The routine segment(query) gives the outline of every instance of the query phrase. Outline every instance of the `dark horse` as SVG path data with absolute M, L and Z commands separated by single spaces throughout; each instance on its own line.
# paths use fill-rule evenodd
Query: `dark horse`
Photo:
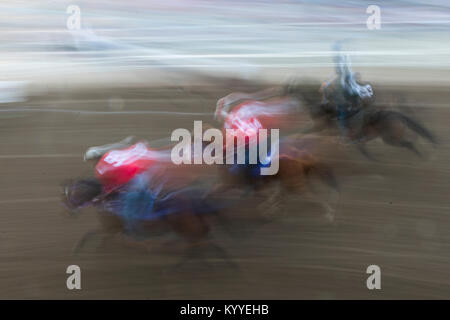
M 366 148 L 366 143 L 379 137 L 387 144 L 393 146 L 407 148 L 419 156 L 423 156 L 417 148 L 411 136 L 411 131 L 435 145 L 437 144 L 437 140 L 431 132 L 417 121 L 406 115 L 401 112 L 375 106 L 371 103 L 364 103 L 358 108 L 348 113 L 346 121 L 349 129 L 349 140 L 367 157 L 374 160 L 368 152 Z M 326 103 L 322 103 L 321 95 L 318 89 L 312 90 L 304 84 L 290 84 L 285 87 L 285 93 L 294 98 L 305 102 L 306 107 L 314 123 L 312 127 L 304 131 L 304 133 L 313 132 L 318 132 L 327 128 L 336 129 L 340 129 L 337 110 L 332 106 Z

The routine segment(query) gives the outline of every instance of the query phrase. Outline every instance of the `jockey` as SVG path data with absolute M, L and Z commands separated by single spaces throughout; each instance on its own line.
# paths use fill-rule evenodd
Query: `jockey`
M 266 101 L 261 100 L 283 95 L 283 88 L 274 87 L 251 93 L 235 92 L 221 98 L 217 102 L 214 118 L 220 122 L 225 122 L 230 121 L 229 117 L 233 115 L 246 119 L 250 117 L 258 117 L 265 123 L 267 128 L 279 128 L 286 125 L 282 123 L 282 122 L 290 117 L 293 113 L 297 112 L 299 107 L 298 102 L 288 99 L 281 99 Z M 243 101 L 239 104 L 235 104 L 240 101 Z
M 373 96 L 373 92 L 372 88 L 369 84 L 365 85 L 361 85 L 356 82 L 355 75 L 351 69 L 351 64 L 349 56 L 340 52 L 334 59 L 336 66 L 336 77 L 332 80 L 328 81 L 322 85 L 323 101 L 323 105 L 328 105 L 336 110 L 339 124 L 345 138 L 349 138 L 349 119 L 360 111 L 364 104 L 368 103 Z M 357 130 L 358 132 L 358 128 L 351 128 Z
M 93 159 L 97 160 L 94 170 L 95 178 L 100 182 L 102 189 L 101 197 L 109 196 L 114 194 L 116 201 L 106 202 L 104 209 L 124 218 L 127 223 L 132 224 L 137 220 L 158 218 L 162 212 L 154 210 L 154 203 L 160 195 L 161 190 L 166 187 L 165 170 L 170 161 L 170 151 L 164 150 L 155 150 L 148 147 L 147 143 L 142 140 L 132 145 L 116 143 L 109 145 L 89 148 L 85 155 L 86 160 Z
M 109 193 L 125 185 L 138 175 L 146 171 L 158 161 L 159 153 L 149 148 L 145 142 L 139 142 L 124 149 L 114 149 L 107 152 L 100 158 L 95 166 L 95 174 L 97 178 L 102 184 L 104 192 Z
M 90 147 L 86 152 L 84 156 L 85 161 L 91 160 L 95 161 L 95 167 L 94 172 L 97 179 L 102 183 L 103 191 L 107 194 L 125 185 L 139 175 L 147 171 L 153 167 L 163 168 L 171 163 L 170 153 L 170 149 L 166 148 L 160 148 L 156 149 L 150 148 L 146 142 L 142 140 L 133 144 L 134 137 L 131 136 L 119 142 L 109 144 L 100 146 Z
M 194 185 L 196 177 L 189 174 L 192 170 L 183 170 L 182 166 L 174 165 L 171 160 L 171 148 L 157 149 L 151 149 L 145 141 L 140 141 L 132 145 L 116 143 L 108 145 L 90 148 L 85 156 L 86 160 L 92 159 L 97 160 L 94 170 L 96 179 L 101 185 L 102 191 L 98 199 L 108 198 L 108 201 L 98 201 L 103 210 L 111 212 L 125 220 L 127 231 L 135 231 L 141 221 L 158 219 L 169 214 L 180 213 L 186 210 L 186 199 L 198 199 L 196 206 L 190 209 L 200 213 L 210 210 L 212 206 L 206 200 L 202 198 L 204 191 Z M 214 204 L 214 208 L 218 208 L 218 204 Z
M 239 104 L 230 111 L 222 112 L 223 118 L 223 129 L 224 136 L 227 136 L 224 148 L 224 152 L 226 163 L 234 163 L 229 172 L 236 174 L 242 174 L 247 178 L 252 178 L 259 177 L 261 172 L 261 167 L 271 167 L 271 154 L 276 151 L 270 149 L 273 145 L 274 141 L 268 139 L 271 135 L 271 129 L 276 129 L 287 128 L 292 114 L 297 111 L 298 106 L 296 101 L 284 99 L 279 99 L 275 101 L 266 102 L 253 100 L 249 100 Z M 260 139 L 267 139 L 267 158 L 257 160 L 259 154 L 260 158 Z M 252 163 L 251 153 L 255 152 L 256 157 Z M 245 155 L 244 163 L 239 156 L 240 153 Z M 265 129 L 266 136 L 263 135 L 262 129 Z M 233 160 L 228 158 L 233 156 Z M 255 149 L 251 148 L 256 145 Z M 226 152 L 231 150 L 233 152 Z
M 261 107 L 262 102 L 257 101 L 251 101 L 242 103 L 229 112 L 224 120 L 223 128 L 222 129 L 225 136 L 228 130 L 231 130 L 233 139 L 226 139 L 226 143 L 224 146 L 224 153 L 226 160 L 231 160 L 226 158 L 228 157 L 227 150 L 233 149 L 231 162 L 233 165 L 230 170 L 233 173 L 246 173 L 252 176 L 259 167 L 257 164 L 249 164 L 249 147 L 252 142 L 258 146 L 259 139 L 258 134 L 260 129 L 265 129 L 262 119 L 255 114 L 251 109 Z M 245 152 L 245 162 L 242 164 L 238 164 L 237 158 L 238 150 Z
M 237 142 L 244 141 L 243 147 L 245 148 L 246 160 L 247 164 L 249 142 L 254 140 L 259 147 L 259 134 L 261 129 L 265 129 L 269 138 L 272 129 L 287 130 L 296 128 L 293 119 L 293 115 L 298 114 L 300 105 L 298 100 L 287 97 L 278 98 L 284 95 L 284 87 L 271 87 L 266 89 L 251 93 L 237 92 L 231 93 L 217 101 L 215 115 L 215 119 L 224 124 L 222 129 L 225 136 L 227 130 L 233 129 L 235 138 Z M 227 144 L 224 151 L 234 146 L 228 144 L 231 142 L 227 138 Z M 275 99 L 265 100 L 273 97 L 278 97 Z M 236 157 L 236 147 L 234 153 Z

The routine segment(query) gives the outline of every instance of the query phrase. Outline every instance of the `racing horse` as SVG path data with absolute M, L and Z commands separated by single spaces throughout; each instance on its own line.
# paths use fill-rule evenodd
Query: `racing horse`
M 219 99 L 216 104 L 215 119 L 223 123 L 223 131 L 234 128 L 236 136 L 241 136 L 241 145 L 244 137 L 249 141 L 243 147 L 246 159 L 244 164 L 224 165 L 220 167 L 220 183 L 213 189 L 212 193 L 220 193 L 232 189 L 239 189 L 247 191 L 244 196 L 253 191 L 257 195 L 262 193 L 265 199 L 259 207 L 264 216 L 272 216 L 275 211 L 280 211 L 286 195 L 293 194 L 303 196 L 312 194 L 311 182 L 314 176 L 318 178 L 327 185 L 338 191 L 337 181 L 331 168 L 323 163 L 318 157 L 314 156 L 311 147 L 307 142 L 313 141 L 295 134 L 281 137 L 276 153 L 269 150 L 271 162 L 278 161 L 279 171 L 274 175 L 260 175 L 260 169 L 269 165 L 255 164 L 250 164 L 248 160 L 249 146 L 250 139 L 261 129 L 277 128 L 285 134 L 295 128 L 296 124 L 286 119 L 306 120 L 306 116 L 303 111 L 303 101 L 284 94 L 285 87 L 270 87 L 270 88 L 251 93 L 241 92 L 234 92 Z M 326 209 L 327 215 L 331 215 L 332 210 L 330 206 L 320 203 Z M 239 138 L 233 146 L 235 157 L 238 147 Z M 259 147 L 260 140 L 256 138 Z
M 366 143 L 380 137 L 384 143 L 393 146 L 406 148 L 419 156 L 423 156 L 414 143 L 414 135 L 418 135 L 436 146 L 437 140 L 430 130 L 411 117 L 399 111 L 392 110 L 386 107 L 375 105 L 371 99 L 369 102 L 365 101 L 357 108 L 346 114 L 346 119 L 349 129 L 349 141 L 355 145 L 362 154 L 371 160 L 375 160 L 367 150 Z M 273 87 L 252 93 L 236 92 L 219 99 L 216 111 L 216 117 L 223 111 L 223 105 L 228 106 L 238 101 L 249 99 L 262 100 L 276 96 L 284 96 L 289 99 L 298 101 L 299 112 L 306 112 L 313 123 L 311 127 L 299 131 L 304 134 L 321 132 L 326 129 L 331 129 L 341 135 L 339 113 L 334 106 L 324 102 L 320 86 L 303 81 L 292 80 L 288 83 L 281 86 Z
M 270 162 L 278 161 L 278 171 L 273 175 L 261 175 L 261 168 L 270 166 L 270 163 L 264 163 L 250 164 L 247 157 L 245 164 L 222 165 L 218 166 L 219 174 L 219 181 L 208 195 L 214 195 L 227 193 L 231 190 L 240 190 L 242 198 L 246 198 L 250 195 L 263 198 L 257 207 L 259 216 L 268 221 L 284 216 L 284 204 L 288 196 L 297 196 L 304 200 L 308 199 L 320 205 L 328 218 L 332 218 L 334 210 L 326 202 L 318 200 L 315 194 L 314 181 L 318 180 L 333 190 L 339 192 L 339 184 L 331 167 L 323 162 L 320 157 L 314 155 L 314 148 L 313 144 L 317 144 L 317 139 L 311 139 L 297 134 L 283 137 L 279 143 L 277 154 L 269 154 Z
M 393 146 L 406 148 L 422 158 L 422 153 L 418 150 L 414 142 L 414 134 L 419 136 L 436 146 L 438 141 L 431 131 L 414 119 L 399 111 L 391 110 L 385 107 L 368 104 L 349 113 L 347 121 L 350 133 L 349 136 L 351 143 L 355 144 L 361 153 L 371 160 L 375 160 L 367 150 L 366 143 L 377 138 L 381 138 L 384 143 Z M 295 85 L 289 84 L 285 90 L 286 94 L 295 98 L 305 101 L 308 110 L 314 123 L 313 127 L 304 131 L 304 133 L 319 132 L 325 129 L 339 129 L 338 113 L 335 108 L 326 103 L 321 103 L 317 94 L 311 91 L 305 91 L 303 85 Z
M 115 171 L 113 177 L 110 173 L 107 182 L 111 185 L 111 178 L 119 177 L 124 183 L 114 188 L 105 188 L 104 181 L 98 177 L 71 181 L 65 184 L 63 190 L 63 201 L 70 212 L 75 213 L 86 207 L 91 206 L 95 207 L 98 212 L 100 223 L 100 227 L 85 234 L 74 248 L 74 253 L 82 250 L 86 243 L 96 236 L 101 238 L 100 246 L 104 245 L 115 236 L 120 235 L 129 245 L 146 249 L 147 247 L 143 240 L 153 235 L 173 232 L 183 240 L 187 248 L 186 256 L 182 261 L 198 256 L 207 248 L 213 248 L 225 262 L 234 265 L 225 250 L 212 242 L 210 238 L 210 225 L 207 216 L 213 216 L 229 204 L 219 204 L 216 199 L 212 201 L 204 196 L 206 190 L 204 185 L 196 184 L 191 178 L 179 173 L 186 172 L 186 168 L 179 167 L 164 163 L 160 163 L 150 166 L 146 164 L 144 171 L 127 181 L 123 180 L 123 173 L 132 171 L 145 157 L 137 159 L 135 154 L 130 156 L 135 162 L 121 171 Z M 96 149 L 87 150 L 96 157 L 101 156 L 101 160 L 96 159 L 96 169 L 102 168 L 103 161 L 117 147 L 122 147 L 123 154 L 117 154 L 123 163 L 127 163 L 124 155 L 140 143 L 127 148 L 123 145 L 113 144 L 99 148 L 100 152 L 92 152 Z

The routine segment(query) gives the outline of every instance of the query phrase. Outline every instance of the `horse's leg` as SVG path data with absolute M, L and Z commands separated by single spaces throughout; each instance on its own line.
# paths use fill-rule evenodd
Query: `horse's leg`
M 97 236 L 101 237 L 99 243 L 94 250 L 99 251 L 105 248 L 108 242 L 115 236 L 116 236 L 116 233 L 106 232 L 102 229 L 95 229 L 85 233 L 82 237 L 77 243 L 73 249 L 73 253 L 75 254 L 79 253 L 83 249 L 87 242 L 91 241 L 91 240 Z
M 337 179 L 334 172 L 331 167 L 323 163 L 316 160 L 312 160 L 314 161 L 310 163 L 310 170 L 306 173 L 310 174 L 311 172 L 312 171 L 316 173 L 321 181 L 326 185 L 331 188 L 338 192 L 340 191 L 340 187 Z M 313 188 L 311 184 L 309 184 L 309 189 L 313 190 Z
M 303 193 L 306 189 L 306 177 L 304 169 L 301 162 L 289 156 L 280 156 L 279 161 L 279 172 L 274 176 L 265 178 L 270 180 L 265 183 L 259 192 L 259 196 L 261 196 L 265 199 L 257 207 L 260 214 L 266 221 L 271 221 L 277 218 L 283 217 L 286 213 L 286 207 L 289 195 Z
M 323 213 L 323 217 L 328 221 L 332 223 L 335 219 L 335 209 L 326 201 L 318 197 L 317 194 L 309 190 L 307 192 L 303 193 L 301 198 L 303 203 L 308 203 L 316 205 L 320 208 L 321 216 Z
M 309 201 L 319 206 L 323 212 L 323 216 L 328 222 L 333 223 L 335 220 L 336 213 L 334 208 L 327 202 L 321 199 L 318 199 L 316 195 L 314 194 L 310 194 L 312 195 Z
M 201 260 L 205 265 L 211 266 L 208 260 L 208 256 L 204 256 L 208 248 L 213 249 L 218 255 L 221 260 L 226 262 L 230 266 L 235 267 L 235 264 L 225 250 L 216 244 L 212 243 L 210 239 L 207 239 L 209 232 L 209 228 L 202 216 L 194 214 L 182 214 L 172 217 L 168 217 L 168 223 L 176 233 L 186 240 L 188 244 L 188 247 L 185 255 L 181 258 L 179 262 L 175 264 L 174 268 L 178 268 L 193 260 Z
M 278 180 L 274 180 L 269 183 L 263 187 L 259 190 L 258 195 L 259 196 L 264 198 L 257 207 L 257 209 L 260 214 L 265 221 L 271 221 L 274 219 L 281 217 L 285 214 L 286 205 L 286 198 L 288 191 L 284 187 L 282 182 Z
M 206 243 L 206 248 L 209 248 L 213 249 L 215 253 L 219 256 L 220 260 L 224 262 L 230 267 L 234 269 L 239 269 L 237 264 L 233 261 L 233 259 L 224 248 L 211 241 L 210 241 Z
M 387 120 L 386 124 L 382 133 L 382 139 L 386 144 L 397 147 L 402 147 L 410 150 L 422 158 L 422 155 L 411 141 L 408 141 L 405 136 L 405 125 L 397 121 L 394 121 L 398 118 L 392 118 Z
M 223 229 L 228 235 L 236 238 L 241 236 L 241 234 L 237 232 L 235 232 L 234 228 L 235 224 L 227 215 L 220 211 L 214 213 L 215 218 Z
M 213 263 L 215 259 L 225 263 L 229 267 L 233 269 L 238 270 L 239 268 L 237 264 L 233 260 L 233 259 L 224 248 L 211 241 L 206 241 L 208 242 L 198 243 L 194 245 L 190 245 L 180 260 L 170 269 L 176 271 L 188 264 L 188 263 L 197 261 L 202 263 L 202 265 L 210 269 L 215 268 Z M 213 253 L 216 259 L 211 255 Z
M 418 156 L 422 158 L 425 156 L 416 148 L 415 144 L 409 141 L 404 140 L 402 141 L 401 141 L 399 145 L 408 149 L 415 153 Z
M 206 198 L 218 196 L 225 192 L 226 191 L 230 190 L 233 186 L 233 184 L 229 183 L 227 182 L 229 181 L 222 181 L 217 183 L 211 188 L 211 190 L 210 191 L 205 193 L 203 197 L 204 198 Z
M 413 152 L 420 157 L 423 157 L 423 155 L 416 147 L 413 142 L 407 139 L 406 134 L 406 128 L 408 128 L 429 140 L 434 143 L 435 141 L 434 137 L 427 130 L 411 119 L 397 112 L 385 112 L 381 118 L 380 116 L 378 122 L 379 130 L 381 133 L 382 138 L 385 143 L 392 146 L 401 147 L 408 149 Z
M 89 240 L 98 235 L 103 233 L 104 232 L 100 229 L 97 229 L 86 232 L 85 234 L 84 234 L 74 247 L 72 251 L 75 254 L 79 253 L 81 250 Z
M 319 205 L 321 209 L 325 212 L 325 217 L 328 221 L 333 222 L 335 215 L 335 210 L 325 201 L 318 198 L 311 183 L 310 184 L 309 178 L 312 171 L 316 171 L 323 183 L 337 191 L 339 191 L 339 187 L 333 173 L 330 168 L 320 163 L 316 159 L 306 154 L 302 160 L 297 162 L 296 175 L 298 182 L 296 185 L 291 184 L 286 186 L 302 196 L 303 200 L 312 203 Z M 290 176 L 294 176 L 294 172 L 292 172 Z M 289 178 L 284 181 L 289 182 Z M 290 167 L 293 169 L 296 167 Z
M 379 161 L 376 158 L 371 155 L 368 151 L 365 143 L 359 143 L 357 144 L 356 145 L 357 149 L 359 150 L 362 155 L 363 155 L 368 159 L 372 161 Z
M 319 162 L 314 162 L 312 168 L 317 172 L 322 183 L 329 187 L 329 192 L 334 195 L 340 196 L 340 187 L 335 175 L 332 169 L 326 165 Z M 329 199 L 326 201 L 317 199 L 316 203 L 323 209 L 325 213 L 325 217 L 329 222 L 333 223 L 335 219 L 335 209 L 328 203 Z M 315 194 L 316 194 L 313 188 L 309 187 L 309 191 L 310 190 Z M 308 185 L 311 186 L 311 184 Z
M 319 132 L 324 130 L 327 126 L 327 122 L 323 120 L 315 120 L 311 126 L 301 131 L 302 134 L 307 134 Z
M 170 215 L 166 217 L 166 221 L 173 231 L 187 242 L 188 247 L 184 255 L 171 269 L 177 269 L 182 266 L 186 264 L 187 262 L 197 258 L 198 254 L 196 246 L 202 243 L 206 237 L 209 231 L 209 227 L 202 218 L 191 213 L 184 213 L 178 214 Z
M 418 156 L 422 158 L 423 158 L 423 155 L 416 147 L 412 142 L 402 138 L 398 140 L 392 137 L 388 137 L 390 138 L 383 138 L 383 141 L 388 144 L 392 146 L 403 147 L 413 152 Z
M 111 239 L 117 234 L 123 231 L 123 226 L 121 220 L 117 217 L 111 214 L 103 212 L 99 212 L 98 218 L 99 216 L 100 227 L 90 231 L 86 232 L 74 247 L 73 252 L 76 253 L 80 252 L 87 242 L 91 240 L 97 236 L 101 236 L 100 242 L 96 249 L 98 250 L 105 247 L 106 243 Z
M 215 183 L 209 192 L 206 192 L 203 198 L 213 197 L 222 195 L 223 193 L 232 189 L 238 186 L 239 186 L 240 178 L 230 173 L 229 170 L 228 166 L 221 166 L 217 169 L 219 170 L 218 174 L 219 178 L 219 181 Z

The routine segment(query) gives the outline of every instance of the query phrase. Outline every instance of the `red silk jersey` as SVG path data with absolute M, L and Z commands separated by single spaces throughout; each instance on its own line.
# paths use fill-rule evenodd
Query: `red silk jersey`
M 238 105 L 229 113 L 224 122 L 223 129 L 224 136 L 226 133 L 226 129 L 233 129 L 233 135 L 235 138 L 242 138 L 246 139 L 242 141 L 247 145 L 250 141 L 255 139 L 258 143 L 258 135 L 259 129 L 265 129 L 259 115 L 257 113 L 262 105 L 262 103 L 257 101 L 248 101 Z M 228 138 L 224 146 L 224 150 L 228 149 L 234 145 L 234 138 L 231 142 Z
M 258 109 L 262 107 L 263 103 L 256 101 L 248 101 L 238 105 L 230 112 L 225 120 L 224 125 L 224 129 L 232 129 L 236 130 L 237 135 L 241 134 L 245 135 L 252 136 L 257 134 L 259 129 L 265 128 L 260 120 L 261 116 L 258 112 Z
M 113 150 L 105 153 L 95 166 L 95 174 L 102 184 L 105 192 L 108 193 L 115 189 L 124 185 L 133 179 L 137 175 L 147 170 L 157 161 L 153 151 L 147 147 L 146 143 L 140 142 L 125 149 L 119 150 Z
M 297 111 L 297 104 L 291 101 L 284 99 L 280 99 L 276 101 L 267 102 L 251 100 L 243 102 L 232 109 L 228 114 L 224 122 L 224 129 L 234 129 L 237 131 L 236 135 L 245 134 L 249 136 L 256 135 L 259 129 L 277 129 L 286 128 L 292 125 L 290 122 Z
M 267 136 L 270 136 L 270 129 L 278 129 L 286 125 L 284 122 L 289 116 L 291 112 L 291 106 L 282 103 L 278 104 L 269 104 L 265 102 L 250 100 L 242 103 L 233 108 L 228 114 L 224 122 L 223 129 L 224 136 L 226 133 L 226 129 L 233 129 L 234 137 L 239 139 L 240 138 L 246 145 L 253 140 L 259 143 L 259 129 L 267 129 Z M 227 149 L 236 142 L 227 140 L 224 149 Z

